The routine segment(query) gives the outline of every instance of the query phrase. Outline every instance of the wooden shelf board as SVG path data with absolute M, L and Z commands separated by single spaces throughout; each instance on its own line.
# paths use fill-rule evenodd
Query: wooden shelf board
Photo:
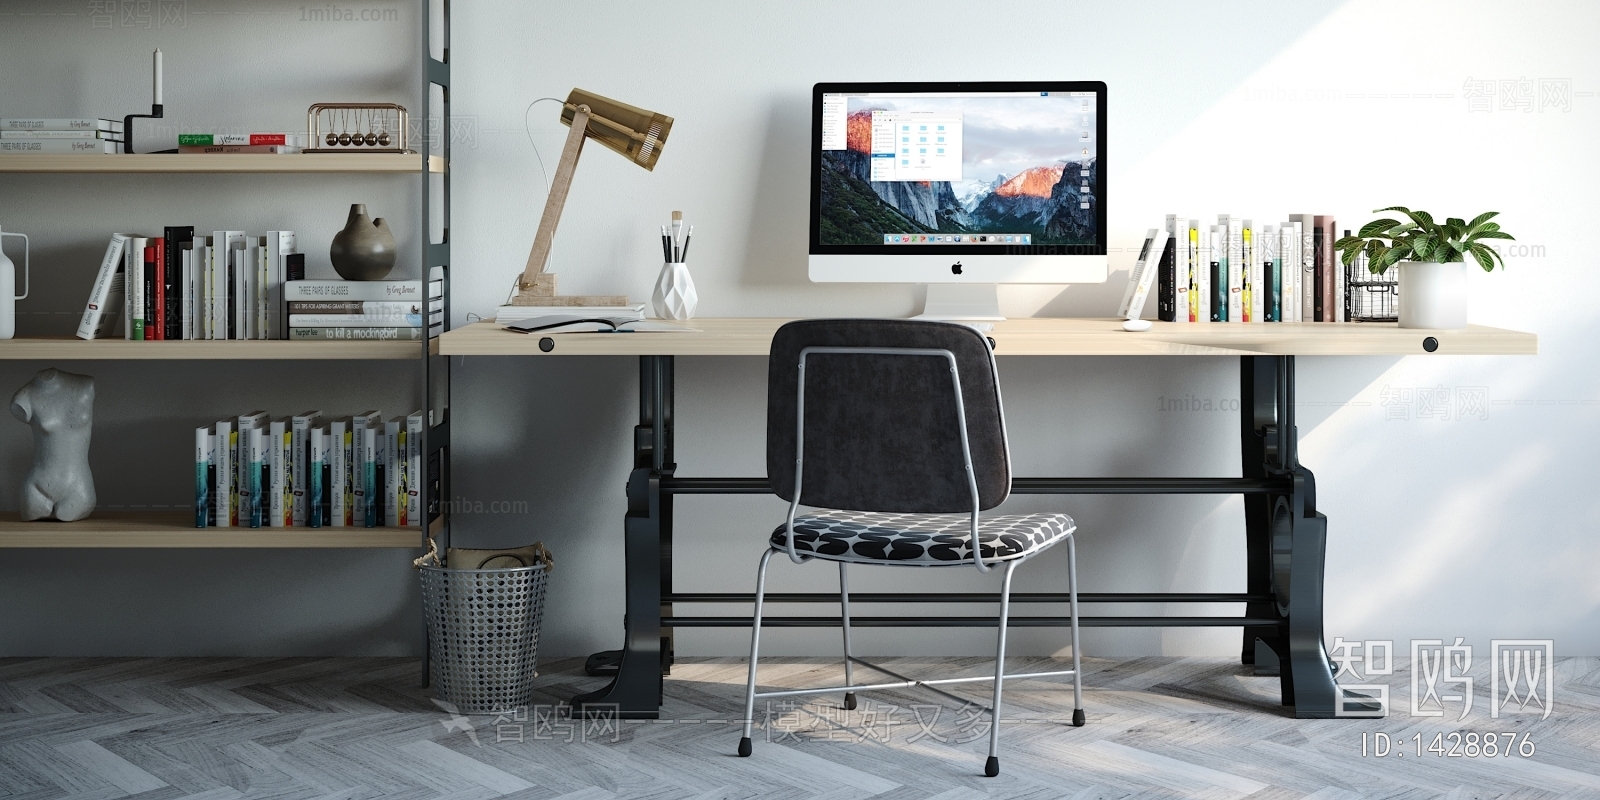
M 17 154 L 0 154 L 0 173 L 421 173 L 422 157 L 416 154 L 352 153 L 310 153 L 279 155 L 253 154 Z M 444 158 L 437 156 L 429 156 L 429 172 L 442 173 L 445 169 Z
M 999 322 L 986 334 L 996 341 L 996 356 L 1131 355 L 1430 355 L 1423 347 L 1425 338 L 1434 338 L 1439 345 L 1433 355 L 1537 355 L 1538 342 L 1535 334 L 1478 326 L 1456 331 L 1401 329 L 1393 323 L 1155 323 L 1150 331 L 1135 333 L 1122 330 L 1120 319 L 1016 319 Z M 501 355 L 551 356 L 572 355 L 767 355 L 774 331 L 789 320 L 776 318 L 703 318 L 684 323 L 697 331 L 624 334 L 551 334 L 554 347 L 549 353 L 539 350 L 540 335 L 512 333 L 491 322 L 477 323 L 443 333 L 438 351 L 446 355 Z
M 381 360 L 417 359 L 422 355 L 420 341 L 161 341 L 137 342 L 120 339 L 83 340 L 75 337 L 38 337 L 0 341 L 0 360 L 55 360 L 59 359 L 152 360 L 296 360 L 360 359 Z
M 0 520 L 0 548 L 422 548 L 422 530 L 416 528 L 194 528 L 192 513 L 156 511 L 152 512 L 97 512 L 87 519 L 68 523 L 38 521 L 25 523 L 12 514 Z

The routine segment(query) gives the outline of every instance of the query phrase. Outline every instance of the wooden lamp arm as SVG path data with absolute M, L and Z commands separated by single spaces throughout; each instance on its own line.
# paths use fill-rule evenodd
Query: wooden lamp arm
M 566 201 L 576 167 L 586 136 L 591 110 L 587 104 L 581 104 L 576 107 L 569 132 L 551 183 L 550 191 L 524 271 L 519 279 L 519 288 L 525 292 L 535 286 L 536 276 L 545 271 L 555 232 Z

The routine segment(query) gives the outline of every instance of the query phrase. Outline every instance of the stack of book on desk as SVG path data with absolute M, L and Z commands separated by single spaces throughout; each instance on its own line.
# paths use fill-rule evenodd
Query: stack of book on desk
M 645 314 L 645 303 L 615 306 L 567 306 L 545 305 L 528 306 L 506 305 L 498 307 L 495 319 L 496 324 L 505 325 L 548 316 L 576 316 L 606 318 L 624 317 L 629 318 L 642 318 Z
M 0 153 L 64 154 L 69 153 L 121 154 L 123 122 L 105 119 L 45 118 L 34 119 L 0 118 Z
M 236 134 L 186 133 L 178 136 L 178 154 L 297 154 L 302 152 L 304 135 L 289 133 L 262 133 Z
M 289 319 L 289 338 L 293 340 L 422 340 L 425 328 L 430 338 L 443 330 L 442 280 L 429 281 L 429 297 L 423 299 L 421 281 L 373 281 L 307 280 L 287 282 L 285 290 Z

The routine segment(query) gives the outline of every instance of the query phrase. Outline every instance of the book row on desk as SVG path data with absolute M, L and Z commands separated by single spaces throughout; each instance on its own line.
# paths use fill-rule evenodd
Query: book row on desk
M 272 231 L 260 237 L 241 231 L 215 231 L 209 236 L 196 236 L 193 227 L 167 227 L 160 238 L 121 233 L 111 235 L 76 334 L 83 339 L 114 338 L 120 316 L 122 338 L 135 341 L 192 340 L 347 340 L 422 339 L 425 306 L 434 325 L 442 324 L 442 280 L 429 283 L 436 294 L 431 303 L 424 300 L 420 281 L 305 281 L 304 255 L 296 251 L 296 237 L 293 231 Z M 329 297 L 344 305 L 330 305 Z
M 1141 307 L 1151 288 L 1155 290 L 1159 320 L 1176 322 L 1348 322 L 1345 268 L 1332 245 L 1339 237 L 1332 215 L 1296 214 L 1279 223 L 1263 223 L 1224 214 L 1214 224 L 1167 214 L 1163 228 L 1148 232 L 1123 303 L 1124 311 Z
M 423 514 L 420 501 L 424 459 L 424 417 L 421 411 L 384 421 L 379 410 L 324 422 L 319 411 L 314 410 L 277 419 L 262 410 L 194 429 L 195 527 L 421 527 Z
M 0 120 L 0 154 L 24 153 L 43 154 L 78 153 L 117 154 L 122 152 L 123 122 L 114 120 L 53 118 L 25 119 L 7 118 Z

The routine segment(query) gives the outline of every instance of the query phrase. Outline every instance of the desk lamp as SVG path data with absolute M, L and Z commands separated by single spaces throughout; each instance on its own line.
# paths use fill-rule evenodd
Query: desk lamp
M 550 305 L 573 306 L 627 305 L 627 296 L 561 296 L 556 294 L 556 275 L 545 271 L 553 238 L 565 203 L 577 162 L 585 140 L 592 139 L 648 170 L 653 170 L 673 123 L 672 118 L 574 88 L 562 108 L 561 121 L 570 127 L 552 183 L 533 245 L 524 270 L 518 280 L 518 292 L 512 300 L 513 305 Z

